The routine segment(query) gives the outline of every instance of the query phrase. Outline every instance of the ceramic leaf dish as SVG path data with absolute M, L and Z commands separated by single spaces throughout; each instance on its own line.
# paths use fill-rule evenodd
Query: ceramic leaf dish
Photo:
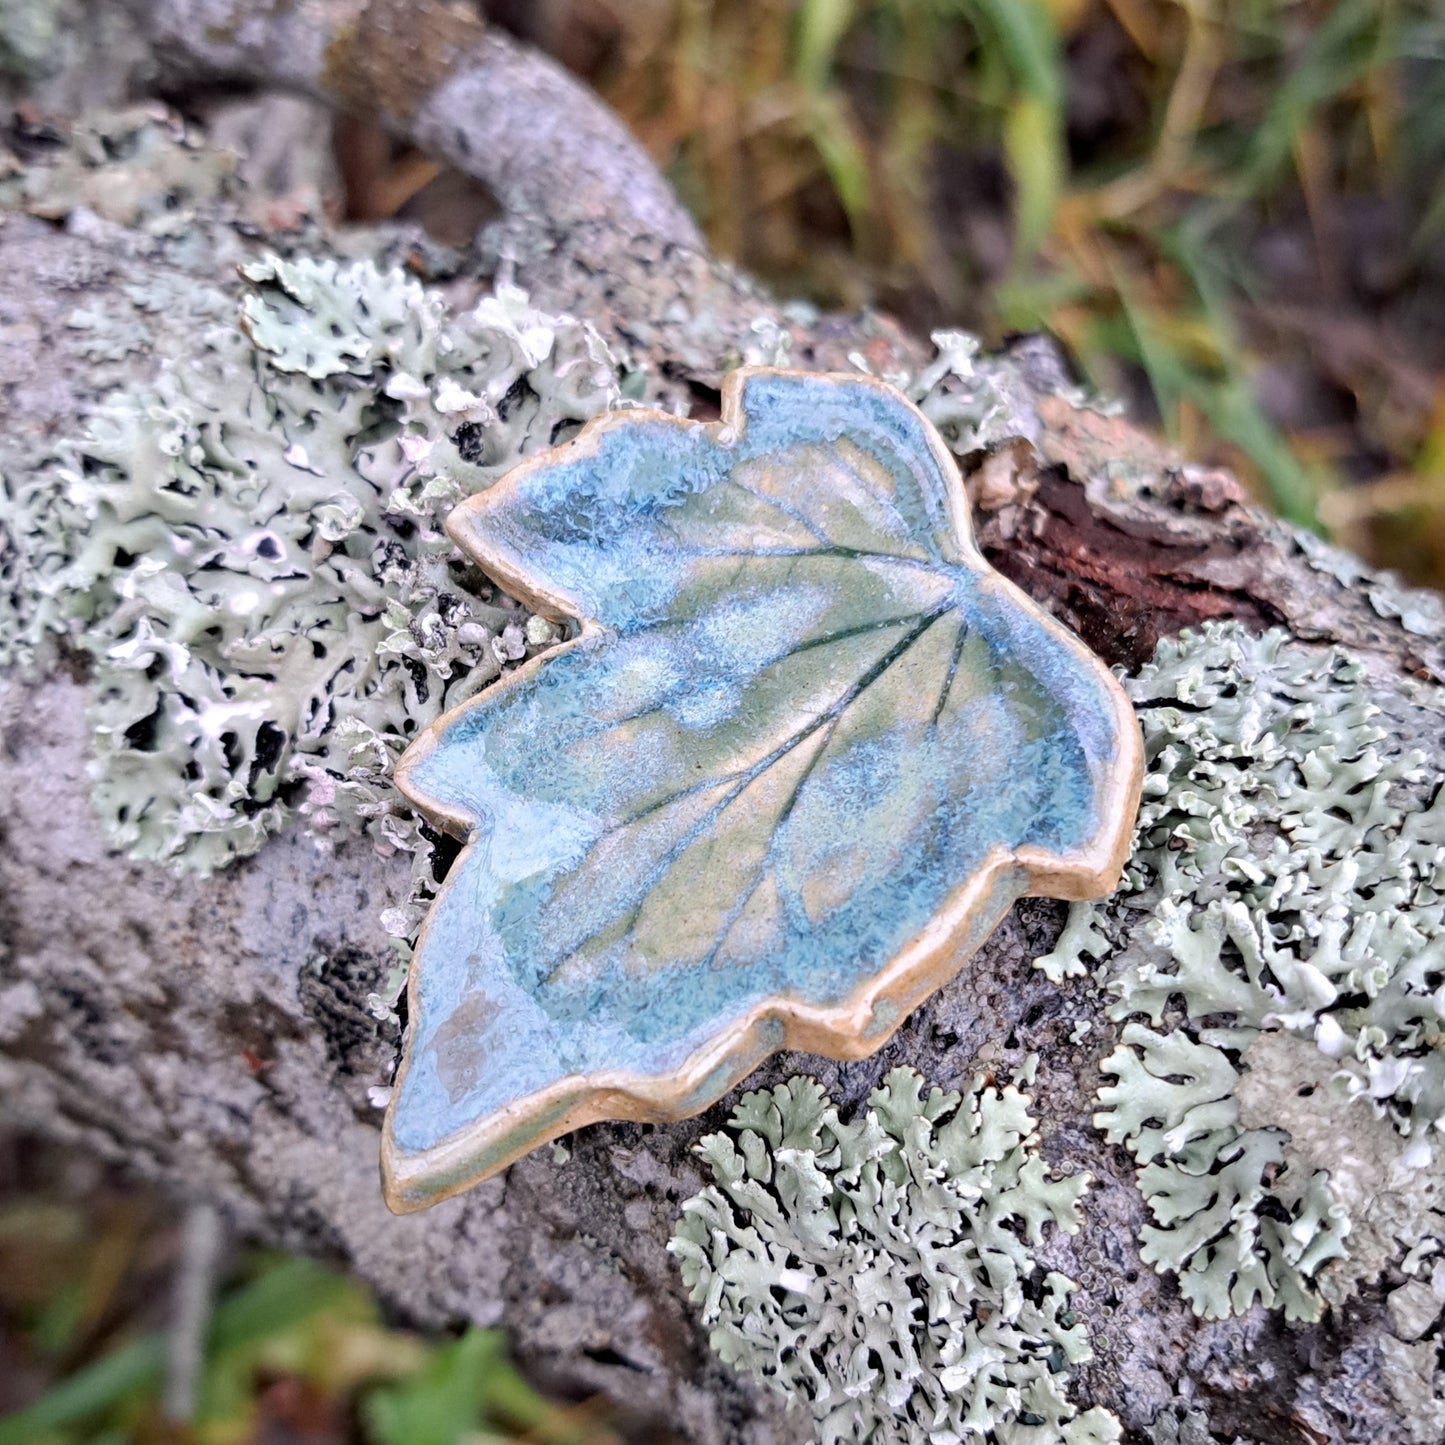
M 429 817 L 468 841 L 427 921 L 411 968 L 408 1047 L 386 1120 L 383 1165 L 389 1203 L 403 1211 L 444 1199 L 560 1134 L 602 1119 L 663 1120 L 697 1114 L 784 1046 L 850 1059 L 872 1053 L 926 996 L 950 979 L 1021 894 L 1082 898 L 1109 892 L 1121 869 L 1138 800 L 1142 748 L 1132 709 L 1104 665 L 985 563 L 975 548 L 959 471 L 929 422 L 895 390 L 874 380 L 745 367 L 727 378 L 721 421 L 705 425 L 642 410 L 612 412 L 456 509 L 447 526 L 458 544 L 511 593 L 552 618 L 573 620 L 572 637 L 433 724 L 400 761 L 398 784 Z

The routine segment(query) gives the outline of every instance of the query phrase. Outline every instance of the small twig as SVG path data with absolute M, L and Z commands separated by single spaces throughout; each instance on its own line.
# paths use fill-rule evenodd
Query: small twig
M 174 1287 L 172 1323 L 169 1334 L 163 1413 L 168 1420 L 187 1425 L 194 1417 L 207 1337 L 212 1316 L 215 1276 L 225 1236 L 220 1212 L 208 1204 L 196 1203 L 189 1206 L 183 1222 L 181 1252 Z
M 173 79 L 231 78 L 301 90 L 350 113 L 373 118 L 403 138 L 486 184 L 507 211 L 562 227 L 604 220 L 624 232 L 703 249 L 697 228 L 640 144 L 595 94 L 552 61 L 488 26 L 466 0 L 132 0 L 132 12 Z

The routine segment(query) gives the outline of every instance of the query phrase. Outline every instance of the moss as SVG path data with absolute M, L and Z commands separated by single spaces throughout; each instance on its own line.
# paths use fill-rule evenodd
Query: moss
M 1277 631 L 1257 638 L 1230 624 L 1162 643 L 1152 664 L 1126 682 L 1143 724 L 1149 769 L 1134 851 L 1121 892 L 1103 905 L 1075 904 L 1059 947 L 1037 963 L 1056 978 L 1084 971 L 1087 955 L 1114 997 L 1109 1013 L 1124 1025 L 1119 1045 L 1101 1066 L 1116 1081 L 1102 1090 L 1096 1124 L 1134 1154 L 1152 1218 L 1141 1234 L 1144 1259 L 1173 1274 L 1197 1311 L 1212 1318 L 1245 1311 L 1257 1300 L 1299 1320 L 1318 1317 L 1324 1293 L 1337 1299 L 1407 1249 L 1429 1248 L 1442 1219 L 1432 1203 L 1445 1099 L 1445 811 L 1438 774 L 1385 720 L 1366 671 L 1343 652 L 1306 649 Z M 1392 1210 L 1390 1188 L 1410 1202 Z
M 928 1090 L 915 1072 L 895 1068 L 872 1095 L 861 1117 L 845 1123 L 817 1083 L 802 1077 L 741 1098 L 726 1131 L 707 1136 L 695 1147 L 716 1181 L 686 1205 L 670 1247 L 720 1357 L 811 1412 L 820 1442 L 958 1441 L 969 1436 L 1011 1444 L 1117 1441 L 1119 1424 L 1103 1409 L 1078 1413 L 1065 1394 L 1070 1371 L 1092 1357 L 1088 1340 L 1068 1308 L 1073 1284 L 1032 1257 L 1046 1223 L 1073 1232 L 1088 1175 L 1055 1180 L 1042 1162 L 1027 1095 L 976 1079 L 967 1095 Z

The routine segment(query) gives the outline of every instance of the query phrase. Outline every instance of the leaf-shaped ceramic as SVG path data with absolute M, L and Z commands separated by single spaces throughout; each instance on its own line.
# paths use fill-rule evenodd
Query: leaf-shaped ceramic
M 869 379 L 744 368 L 727 379 L 721 421 L 704 425 L 641 410 L 614 412 L 456 509 L 447 525 L 456 541 L 512 593 L 548 615 L 581 620 L 574 636 L 435 723 L 402 757 L 397 782 L 424 812 L 468 841 L 427 921 L 411 968 L 409 1046 L 385 1124 L 384 1171 L 389 1203 L 404 1211 L 448 1197 L 550 1138 L 599 1119 L 660 1120 L 696 1114 L 783 1046 L 854 1059 L 875 1050 L 915 1006 L 952 976 L 1021 894 L 1096 897 L 1117 882 L 1138 800 L 1142 750 L 1131 706 L 1100 661 L 985 564 L 973 544 L 960 474 L 929 422 L 893 388 Z

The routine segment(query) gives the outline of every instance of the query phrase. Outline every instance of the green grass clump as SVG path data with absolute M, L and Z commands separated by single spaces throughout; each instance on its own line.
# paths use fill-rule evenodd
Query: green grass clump
M 535 35 L 592 78 L 667 167 L 716 248 L 775 281 L 832 305 L 878 301 L 922 329 L 963 323 L 993 341 L 1010 329 L 1048 329 L 1066 343 L 1089 382 L 1156 411 L 1164 430 L 1197 460 L 1232 464 L 1281 514 L 1436 583 L 1445 580 L 1445 343 L 1436 320 L 1445 274 L 1445 11 L 1430 0 L 684 0 L 639 6 L 553 6 L 599 29 L 584 54 L 574 25 Z M 1262 254 L 1297 253 L 1289 287 Z M 1281 405 L 1280 386 L 1303 392 L 1307 406 Z M 1353 217 L 1379 217 L 1361 241 Z

